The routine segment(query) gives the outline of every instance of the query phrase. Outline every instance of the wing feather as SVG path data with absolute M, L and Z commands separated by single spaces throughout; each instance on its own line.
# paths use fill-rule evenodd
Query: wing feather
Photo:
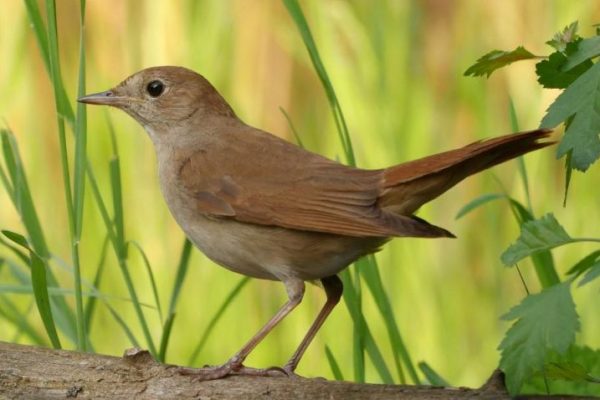
M 218 217 L 231 218 L 241 222 L 352 236 L 374 236 L 378 237 L 399 236 L 432 237 L 451 236 L 449 232 L 418 219 L 389 213 L 379 208 L 377 203 L 383 180 L 383 170 L 364 170 L 351 168 L 306 151 L 275 137 L 262 137 L 261 146 L 270 141 L 272 156 L 258 165 L 244 154 L 257 154 L 265 148 L 251 149 L 252 143 L 233 143 L 222 153 L 220 165 L 215 165 L 210 151 L 196 151 L 186 158 L 179 169 L 178 179 L 194 201 L 198 212 Z

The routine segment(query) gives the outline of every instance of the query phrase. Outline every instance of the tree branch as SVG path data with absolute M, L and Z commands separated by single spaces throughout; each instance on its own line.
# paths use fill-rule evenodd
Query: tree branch
M 363 384 L 329 381 L 318 379 L 303 379 L 250 377 L 236 376 L 220 380 L 205 382 L 197 382 L 191 377 L 178 374 L 175 367 L 156 363 L 146 351 L 128 351 L 123 358 L 51 349 L 0 342 L 0 398 L 23 399 L 41 398 L 46 399 L 78 398 L 83 399 L 222 399 L 342 399 L 346 400 L 361 399 L 462 399 L 475 397 L 479 400 L 509 398 L 497 376 L 493 376 L 488 383 L 479 389 L 440 388 L 420 386 Z

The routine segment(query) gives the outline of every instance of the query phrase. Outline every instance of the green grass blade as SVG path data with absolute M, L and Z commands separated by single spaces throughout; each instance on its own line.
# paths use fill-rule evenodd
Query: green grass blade
M 191 242 L 186 238 L 183 244 L 178 264 L 176 276 L 171 294 L 168 311 L 167 320 L 164 324 L 162 334 L 160 346 L 159 359 L 164 362 L 172 328 L 175 316 L 175 308 L 188 270 L 192 247 Z
M 114 215 L 114 222 L 117 242 L 119 247 L 119 258 L 127 258 L 127 245 L 125 239 L 123 213 L 122 189 L 119 157 L 116 155 L 110 160 L 109 165 L 110 177 L 112 192 L 112 196 Z
M 15 192 L 11 198 L 17 211 L 20 216 L 28 236 L 28 240 L 33 250 L 39 257 L 43 259 L 46 265 L 51 257 L 33 201 L 17 144 L 13 134 L 9 130 L 3 129 L 0 133 L 2 144 L 2 150 L 9 179 Z M 54 305 L 55 316 L 57 320 L 56 323 L 69 339 L 76 338 L 76 327 L 74 323 L 75 319 L 72 311 L 66 301 L 61 297 L 55 297 L 51 299 Z M 47 279 L 50 286 L 58 286 L 57 282 L 50 268 L 46 268 Z
M 50 73 L 50 61 L 48 40 L 46 31 L 39 8 L 37 0 L 24 0 L 28 16 L 32 26 L 42 57 L 47 72 Z
M 338 363 L 329 347 L 326 344 L 325 349 L 325 354 L 327 358 L 330 367 L 335 380 L 339 381 L 343 381 L 345 379 L 344 378 Z
M 170 314 L 174 313 L 184 280 L 188 270 L 192 247 L 191 242 L 186 238 L 183 244 L 178 264 L 176 276 L 173 288 L 171 292 L 171 296 L 169 304 L 168 313 Z
M 8 177 L 8 173 L 7 173 L 4 168 L 0 163 L 0 181 L 4 187 L 6 192 L 8 195 L 12 203 L 16 203 L 15 197 L 14 196 L 15 190 L 12 185 Z
M 418 366 L 429 383 L 434 386 L 447 387 L 452 386 L 425 362 L 418 362 Z
M 18 309 L 14 303 L 4 296 L 0 296 L 0 316 L 16 327 L 35 344 L 46 347 L 49 345 L 46 339 L 38 333 L 37 329 L 32 326 L 24 316 L 22 312 Z
M 78 103 L 75 125 L 75 156 L 74 169 L 73 216 L 72 249 L 73 271 L 75 296 L 78 343 L 78 349 L 85 351 L 87 350 L 88 337 L 82 295 L 81 270 L 79 248 L 83 226 L 83 216 L 85 189 L 85 173 L 87 157 L 86 151 L 87 143 L 87 118 L 86 109 L 83 104 Z M 85 95 L 85 79 L 86 75 L 85 52 L 84 19 L 82 13 L 80 21 L 80 40 L 78 90 L 78 97 Z M 84 3 L 80 5 L 84 9 Z
M 238 283 L 229 293 L 215 313 L 209 322 L 198 343 L 188 359 L 187 364 L 192 366 L 196 361 L 196 359 L 200 353 L 212 331 L 226 310 L 232 302 L 238 295 L 243 287 L 250 281 L 250 278 L 244 276 Z
M 33 201 L 27 179 L 24 170 L 16 141 L 12 132 L 2 129 L 0 132 L 2 143 L 3 155 L 14 192 L 15 207 L 20 215 L 26 230 L 32 246 L 36 253 L 45 259 L 49 258 L 50 254 Z
M 364 350 L 366 350 L 383 381 L 391 384 L 392 378 L 380 352 L 369 331 L 368 326 L 361 313 L 362 306 L 360 291 L 360 279 L 356 278 L 353 283 L 348 273 L 344 271 L 341 275 L 345 285 L 344 300 L 353 318 L 354 328 L 354 351 L 355 377 L 358 382 L 364 381 Z M 297 0 L 282 0 L 296 25 L 311 59 L 314 68 L 325 90 L 333 115 L 346 160 L 352 166 L 356 166 L 356 161 L 351 140 L 343 112 L 332 84 L 320 56 L 315 42 L 305 17 Z
M 139 243 L 133 241 L 128 242 L 137 249 L 141 256 L 148 276 L 150 281 L 154 299 L 155 304 L 158 311 L 161 324 L 163 321 L 163 316 L 156 283 L 149 259 Z
M 6 241 L 0 236 L 0 244 L 6 247 L 7 248 L 17 256 L 24 264 L 28 264 L 29 262 L 29 258 L 25 253 L 15 246 L 12 245 Z M 5 236 L 7 233 L 11 233 L 13 232 L 3 230 L 2 232 Z
M 157 357 L 158 353 L 151 334 L 144 314 L 133 283 L 126 260 L 124 259 L 119 259 L 119 266 L 122 272 L 128 292 L 131 298 L 132 304 L 140 322 L 149 350 L 153 357 Z
M 113 308 L 109 305 L 107 305 L 107 307 L 109 311 L 118 324 L 122 329 L 125 333 L 129 340 L 133 346 L 139 348 L 141 347 L 135 336 L 129 328 L 127 324 L 125 322 Z
M 87 114 L 85 105 L 81 103 L 77 103 L 77 112 L 75 128 L 75 152 L 74 175 L 74 192 L 73 196 L 74 200 L 75 216 L 75 236 L 78 240 L 81 236 L 82 227 L 85 189 L 85 166 L 87 158 Z M 84 22 L 82 17 L 80 28 L 79 70 L 78 83 L 78 98 L 86 94 L 86 66 L 85 59 L 86 55 L 85 50 Z
M 279 108 L 280 110 L 286 119 L 287 122 L 290 128 L 299 147 L 304 148 L 306 148 L 305 147 L 300 136 L 298 132 L 295 128 L 289 115 L 284 108 L 280 107 Z
M 49 338 L 54 348 L 61 349 L 61 344 L 56 329 L 49 298 L 47 281 L 46 277 L 47 263 L 40 257 L 34 251 L 29 245 L 24 237 L 13 232 L 7 236 L 5 231 L 5 236 L 14 243 L 25 248 L 29 253 L 29 262 L 31 273 L 31 280 L 34 296 L 38 310 L 40 316 Z
M 56 12 L 56 5 L 54 0 L 47 0 L 46 5 L 46 13 L 49 63 L 50 67 L 50 78 L 54 91 L 55 105 L 56 109 L 63 183 L 69 230 L 74 271 L 74 284 L 81 289 L 81 283 L 79 263 L 79 246 L 77 219 L 71 182 L 71 175 L 67 145 L 65 125 L 65 118 L 69 123 L 74 124 L 74 117 L 72 109 L 67 97 L 61 75 Z M 77 350 L 85 350 L 87 342 L 84 323 L 82 300 L 80 294 L 76 303 Z M 76 131 L 82 127 L 81 122 L 77 120 Z M 83 191 L 82 180 L 80 184 Z M 76 140 L 81 139 L 77 135 Z
M 282 0 L 297 27 L 308 52 L 314 68 L 323 86 L 330 104 L 341 143 L 343 147 L 346 160 L 350 165 L 355 166 L 356 164 L 353 148 L 344 116 L 336 94 L 320 56 L 315 42 L 303 12 L 297 0 Z
M 101 195 L 93 172 L 89 164 L 87 169 L 93 194 L 106 227 L 109 239 L 117 257 L 119 264 L 126 286 L 139 321 L 150 352 L 154 357 L 158 357 L 159 355 L 153 339 L 151 333 L 136 292 L 127 264 L 127 244 L 124 232 L 123 207 L 122 198 L 122 186 L 119 157 L 114 130 L 109 119 L 109 132 L 110 130 L 113 149 L 113 157 L 109 163 L 109 169 L 112 191 L 113 208 L 115 213 L 114 224 L 110 219 L 106 206 Z M 152 272 L 150 268 L 149 272 L 152 280 L 153 280 Z M 155 292 L 157 304 L 158 306 L 158 299 L 157 292 Z
M 120 257 L 122 245 L 118 240 L 114 230 L 114 228 L 104 201 L 100 192 L 95 176 L 91 167 L 88 162 L 86 169 L 93 196 L 105 226 L 109 240 L 117 258 L 119 267 L 121 271 L 136 314 L 139 321 L 150 352 L 156 358 L 158 353 L 150 332 L 149 328 L 130 275 L 126 259 Z
M 105 263 L 107 254 L 108 246 L 108 237 L 106 237 L 103 243 L 96 271 L 92 285 L 95 288 L 100 288 L 101 281 L 106 263 Z M 91 330 L 91 325 L 96 308 L 97 302 L 97 297 L 90 297 L 87 301 L 84 310 L 84 315 L 85 325 L 90 332 Z
M 525 163 L 523 155 L 517 158 L 519 174 L 521 178 L 526 198 L 526 202 L 529 210 L 533 215 L 533 210 L 530 193 L 529 182 L 528 176 Z M 515 107 L 512 98 L 509 98 L 509 110 L 510 114 L 511 126 L 513 132 L 518 132 L 519 130 L 518 120 Z
M 354 346 L 360 346 L 355 348 L 354 377 L 357 382 L 364 382 L 365 371 L 364 368 L 364 352 L 366 351 L 381 379 L 385 383 L 393 383 L 393 379 L 389 370 L 384 361 L 381 351 L 374 340 L 362 313 L 356 305 L 358 299 L 356 290 L 344 290 L 343 297 L 354 324 L 354 328 L 353 332 L 356 338 Z M 352 282 L 347 270 L 339 275 L 343 282 L 345 289 L 352 288 Z
M 170 335 L 172 329 L 176 314 L 172 312 L 168 317 L 163 326 L 163 333 L 161 339 L 158 358 L 158 361 L 164 363 L 166 359 L 166 354 L 168 346 Z
M 360 287 L 358 290 L 354 287 L 354 283 L 350 271 L 346 270 L 339 274 L 344 286 L 343 296 L 344 302 L 352 318 L 353 328 L 352 344 L 353 348 L 353 378 L 355 382 L 365 382 L 365 359 L 364 355 L 365 347 L 365 337 L 367 329 L 367 325 L 361 312 L 360 303 Z
M 402 368 L 401 359 L 404 364 L 414 384 L 419 384 L 419 380 L 416 369 L 409 354 L 408 349 L 403 340 L 394 315 L 390 300 L 383 286 L 381 277 L 379 273 L 379 268 L 375 257 L 371 255 L 363 259 L 364 265 L 360 270 L 374 299 L 385 324 L 390 342 L 392 346 L 394 359 L 399 379 L 402 384 L 406 382 Z
M 59 116 L 63 117 L 72 125 L 75 119 L 74 114 L 66 93 L 62 79 L 59 58 L 58 31 L 57 27 L 56 8 L 55 0 L 46 0 L 47 33 L 48 45 L 48 51 L 50 71 L 50 78 L 54 89 L 56 108 Z
M 370 331 L 367 326 L 365 337 L 365 349 L 379 376 L 383 383 L 390 384 L 394 384 L 393 378 L 390 371 L 386 364 L 384 359 L 382 353 L 376 343 Z M 366 322 L 363 322 L 365 325 L 366 327 Z
M 456 214 L 455 219 L 459 219 L 468 214 L 472 211 L 478 208 L 491 201 L 498 199 L 505 199 L 507 195 L 501 194 L 490 193 L 492 194 L 485 194 L 478 197 L 474 199 L 462 207 Z

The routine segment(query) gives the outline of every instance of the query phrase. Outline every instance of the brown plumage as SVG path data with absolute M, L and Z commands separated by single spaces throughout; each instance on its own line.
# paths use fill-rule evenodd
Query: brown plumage
M 123 109 L 143 125 L 154 143 L 158 160 L 161 189 L 171 212 L 190 240 L 211 259 L 228 269 L 253 277 L 283 281 L 290 299 L 271 320 L 233 357 L 224 365 L 194 370 L 181 370 L 202 379 L 215 379 L 231 374 L 267 375 L 281 373 L 292 375 L 304 351 L 342 294 L 341 282 L 336 274 L 358 258 L 375 251 L 393 237 L 453 237 L 451 233 L 412 215 L 421 205 L 435 198 L 468 176 L 523 154 L 553 144 L 539 141 L 549 135 L 549 131 L 539 130 L 503 136 L 384 169 L 366 170 L 346 166 L 300 148 L 271 134 L 244 124 L 207 80 L 194 72 L 180 67 L 154 67 L 136 73 L 111 90 L 80 98 L 85 103 L 110 105 Z M 242 362 L 263 337 L 301 301 L 306 280 L 321 280 L 327 295 L 327 302 L 289 362 L 281 369 L 253 369 L 243 366 Z

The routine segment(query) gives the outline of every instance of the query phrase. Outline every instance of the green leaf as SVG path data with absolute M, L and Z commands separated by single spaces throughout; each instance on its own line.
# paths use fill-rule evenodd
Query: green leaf
M 462 207 L 458 212 L 455 217 L 455 219 L 459 219 L 472 211 L 489 202 L 495 200 L 500 199 L 504 199 L 507 197 L 503 194 L 498 194 L 492 193 L 490 194 L 485 194 L 478 197 L 474 199 Z
M 7 230 L 1 230 L 2 234 L 7 238 L 16 244 L 28 250 L 30 250 L 29 244 L 24 236 L 15 232 L 14 232 Z
M 515 243 L 510 246 L 501 256 L 502 262 L 507 266 L 513 265 L 522 259 L 536 253 L 553 248 L 572 241 L 571 237 L 567 233 L 551 213 L 536 220 L 527 222 L 522 225 L 521 234 Z
M 567 395 L 582 396 L 578 398 L 596 398 L 600 393 L 600 350 L 597 349 L 593 350 L 586 346 L 582 346 L 572 345 L 565 354 L 552 353 L 548 355 L 544 369 L 526 382 L 520 391 L 523 393 L 539 393 Z
M 586 256 L 579 261 L 572 267 L 567 271 L 567 275 L 573 275 L 578 276 L 587 270 L 593 265 L 597 263 L 596 262 L 600 257 L 600 250 L 596 250 Z
M 547 356 L 550 352 L 565 353 L 574 341 L 576 332 L 581 328 L 570 290 L 570 281 L 544 289 L 541 293 L 528 296 L 518 305 L 513 308 L 501 318 L 507 320 L 518 320 L 511 326 L 499 347 L 502 353 L 499 367 L 505 372 L 507 388 L 511 394 L 517 394 L 524 381 L 543 369 Z
M 494 50 L 486 54 L 477 60 L 477 62 L 466 70 L 464 74 L 466 76 L 481 76 L 486 75 L 487 78 L 496 70 L 517 61 L 531 59 L 540 58 L 533 54 L 520 45 L 519 47 L 511 51 Z
M 576 381 L 585 381 L 590 377 L 585 368 L 581 364 L 574 362 L 563 362 L 565 363 L 552 362 L 546 366 L 545 373 L 547 378 L 556 379 Z
M 568 126 L 557 151 L 557 157 L 562 157 L 572 150 L 571 166 L 583 172 L 600 157 L 600 140 L 598 136 L 600 132 L 600 63 L 596 63 L 567 88 L 552 104 L 549 108 L 541 123 L 541 128 L 553 128 L 573 115 L 573 120 Z
M 578 41 L 577 47 L 575 51 L 570 54 L 568 54 L 567 61 L 562 67 L 563 71 L 567 71 L 581 64 L 582 63 L 598 56 L 600 56 L 600 36 L 589 38 Z
M 477 198 L 462 208 L 458 213 L 457 218 L 490 201 L 500 198 L 508 200 L 509 204 L 518 223 L 522 226 L 525 222 L 533 220 L 533 215 L 526 207 L 516 200 L 504 194 L 488 194 Z M 548 287 L 560 282 L 560 280 L 556 271 L 552 255 L 549 251 L 540 251 L 531 255 L 537 276 L 543 288 Z
M 595 64 L 590 60 L 585 60 L 572 68 L 565 67 L 568 61 L 568 55 L 576 52 L 580 41 L 567 44 L 566 54 L 559 51 L 552 53 L 547 60 L 543 60 L 536 64 L 536 73 L 538 76 L 538 81 L 544 88 L 555 88 L 562 89 L 566 88 L 570 85 L 590 68 Z
M 568 44 L 576 40 L 579 36 L 577 35 L 578 25 L 578 20 L 569 25 L 564 28 L 563 31 L 559 32 L 554 35 L 553 39 L 545 43 L 555 48 L 558 51 L 564 51 Z
M 600 262 L 598 262 L 591 266 L 589 270 L 581 281 L 580 280 L 579 286 L 585 285 L 586 284 L 599 277 L 600 275 Z
M 573 172 L 572 164 L 572 150 L 571 150 L 566 153 L 565 162 L 565 186 L 563 198 L 563 207 L 566 207 L 568 196 L 569 189 L 572 177 L 572 170 Z

